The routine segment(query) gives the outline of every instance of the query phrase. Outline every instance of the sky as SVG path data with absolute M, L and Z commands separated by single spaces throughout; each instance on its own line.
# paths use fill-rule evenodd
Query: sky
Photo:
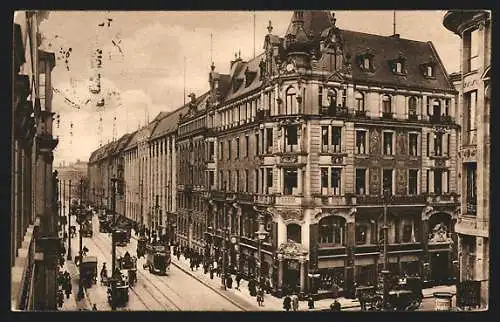
M 55 164 L 74 162 L 78 159 L 87 161 L 93 150 L 113 139 L 113 132 L 117 139 L 125 133 L 134 131 L 152 119 L 161 111 L 172 111 L 184 103 L 184 91 L 199 95 L 208 90 L 208 74 L 213 60 L 219 73 L 228 73 L 230 62 L 239 50 L 243 60 L 252 59 L 254 52 L 254 11 L 205 11 L 189 12 L 161 11 L 52 11 L 49 16 L 40 26 L 43 37 L 43 47 L 56 53 L 57 60 L 52 75 L 53 85 L 56 91 L 53 98 L 53 111 L 59 115 L 59 121 L 54 124 L 54 135 L 60 139 L 55 152 Z M 402 38 L 433 42 L 449 74 L 459 70 L 459 37 L 444 28 L 441 22 L 446 11 L 396 11 L 396 31 Z M 344 29 L 382 35 L 391 35 L 393 31 L 393 11 L 335 11 L 337 27 Z M 262 51 L 268 24 L 272 20 L 273 34 L 283 37 L 292 15 L 293 11 L 256 11 L 255 16 L 255 50 L 257 55 Z M 91 62 L 97 49 L 102 50 L 101 91 L 105 101 L 104 107 L 96 107 L 100 97 L 89 91 L 90 78 L 96 74 Z

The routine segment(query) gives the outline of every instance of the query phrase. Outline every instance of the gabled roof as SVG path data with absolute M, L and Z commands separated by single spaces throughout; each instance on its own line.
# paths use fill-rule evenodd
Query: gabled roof
M 231 75 L 231 82 L 233 82 L 237 79 L 243 79 L 242 83 L 238 89 L 234 90 L 232 84 L 229 86 L 227 94 L 223 101 L 228 101 L 239 97 L 260 87 L 263 83 L 260 77 L 260 71 L 259 64 L 261 60 L 265 58 L 265 53 L 261 53 L 253 59 L 247 62 L 242 63 L 238 73 Z M 255 74 L 250 84 L 248 84 L 245 76 L 245 72 L 247 69 L 247 67 L 249 72 L 254 72 Z
M 448 78 L 447 73 L 438 56 L 431 42 L 424 42 L 405 39 L 397 37 L 390 37 L 345 30 L 340 31 L 344 41 L 344 53 L 351 53 L 352 78 L 354 82 L 371 82 L 389 85 L 438 90 L 455 90 Z M 357 56 L 365 53 L 369 49 L 373 55 L 374 69 L 373 73 L 363 72 L 357 62 Z M 397 75 L 392 72 L 389 61 L 397 59 L 400 54 L 406 59 L 405 65 L 407 74 L 403 76 Z M 436 63 L 433 78 L 426 78 L 421 71 L 421 64 L 428 63 L 431 56 Z
M 122 152 L 128 142 L 131 138 L 131 134 L 127 133 L 126 133 L 118 140 L 113 152 L 114 155 L 118 154 L 118 153 Z
M 130 132 L 130 137 L 127 143 L 124 145 L 123 150 L 124 151 L 130 150 L 131 149 L 135 147 L 137 143 L 137 136 L 138 130 L 131 133 Z
M 158 122 L 151 135 L 150 139 L 152 140 L 169 134 L 177 131 L 177 127 L 179 119 L 181 114 L 185 115 L 189 109 L 187 104 L 167 114 L 162 118 L 158 120 Z

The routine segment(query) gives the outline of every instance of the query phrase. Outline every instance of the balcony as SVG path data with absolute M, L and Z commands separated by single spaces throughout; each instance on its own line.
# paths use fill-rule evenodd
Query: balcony
M 425 204 L 427 195 L 422 194 L 418 195 L 391 195 L 388 204 L 409 204 L 407 205 L 416 204 Z M 361 205 L 383 205 L 383 200 L 381 196 L 377 195 L 355 195 L 355 203 Z
M 254 198 L 253 194 L 245 193 L 236 193 L 236 199 L 244 203 L 253 203 L 254 199 Z
M 315 203 L 315 204 L 323 206 L 343 206 L 349 204 L 350 204 L 351 199 L 352 198 L 348 196 L 321 194 L 317 194 L 319 195 L 313 195 Z
M 321 107 L 320 111 L 321 111 L 320 115 L 330 116 L 343 117 L 347 117 L 348 115 L 348 111 L 347 107 L 338 106 L 336 107 Z
M 258 194 L 254 194 L 253 197 L 253 202 L 257 204 L 264 205 L 273 205 L 275 202 L 275 197 L 274 195 Z
M 354 116 L 357 118 L 367 118 L 367 114 L 365 110 L 356 110 Z
M 458 219 L 455 225 L 455 232 L 461 234 L 473 236 L 479 236 L 487 238 L 489 237 L 489 220 L 484 218 L 479 218 L 475 216 L 461 215 Z
M 210 193 L 210 197 L 213 199 L 221 200 L 225 200 L 226 196 L 226 192 L 224 191 L 211 191 Z
M 393 120 L 394 118 L 394 113 L 390 112 L 384 112 L 383 111 L 382 116 L 381 118 L 387 120 Z
M 298 206 L 302 204 L 303 202 L 303 197 L 299 196 L 287 195 L 279 195 L 275 196 L 275 204 L 278 205 Z
M 411 121 L 418 121 L 418 117 L 417 114 L 409 114 L 408 116 L 408 120 Z
M 431 116 L 430 116 L 429 120 L 431 124 L 453 124 L 454 122 L 453 118 L 451 116 L 447 115 L 433 115 Z
M 426 202 L 429 204 L 456 204 L 460 202 L 460 196 L 455 193 L 450 193 L 448 194 L 442 194 L 436 195 L 432 194 L 426 196 Z

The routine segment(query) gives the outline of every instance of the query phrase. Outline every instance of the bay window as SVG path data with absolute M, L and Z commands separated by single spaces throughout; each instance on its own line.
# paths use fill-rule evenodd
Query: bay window
M 319 225 L 319 244 L 332 244 L 336 246 L 345 246 L 345 240 L 346 222 L 344 218 L 336 216 L 329 216 L 320 220 Z

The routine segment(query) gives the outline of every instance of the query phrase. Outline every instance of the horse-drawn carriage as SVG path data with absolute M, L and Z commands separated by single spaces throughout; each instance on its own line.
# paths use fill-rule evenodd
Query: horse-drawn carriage
M 133 286 L 137 281 L 137 258 L 135 257 L 131 257 L 127 252 L 124 257 L 117 258 L 117 266 L 119 270 L 123 272 L 124 271 L 126 271 L 126 275 L 128 279 L 129 284 Z
M 109 224 L 109 223 L 106 218 L 99 218 L 99 232 L 103 233 L 107 233 L 111 232 L 111 228 Z
M 148 242 L 148 238 L 143 236 L 142 236 L 138 239 L 137 244 L 137 250 L 136 248 L 137 257 L 140 258 L 144 256 L 146 252 L 146 246 Z
M 360 294 L 359 299 L 362 311 L 413 311 L 419 308 L 423 298 L 422 289 L 422 280 L 418 277 L 405 277 L 401 278 L 396 278 L 389 282 L 386 304 L 384 308 L 383 291 L 383 287 L 379 287 L 375 292 Z
M 158 273 L 164 275 L 169 267 L 171 260 L 170 247 L 166 244 L 158 242 L 146 245 L 146 262 L 143 266 L 144 269 L 149 269 L 149 273 Z
M 107 293 L 108 298 L 108 302 L 113 310 L 119 307 L 127 306 L 126 305 L 129 299 L 128 290 L 129 286 L 128 281 L 124 278 L 114 275 L 109 279 Z
M 84 256 L 81 260 L 79 267 L 80 278 L 85 288 L 90 288 L 94 284 L 96 284 L 97 280 L 97 266 L 98 262 L 97 257 L 93 256 Z

